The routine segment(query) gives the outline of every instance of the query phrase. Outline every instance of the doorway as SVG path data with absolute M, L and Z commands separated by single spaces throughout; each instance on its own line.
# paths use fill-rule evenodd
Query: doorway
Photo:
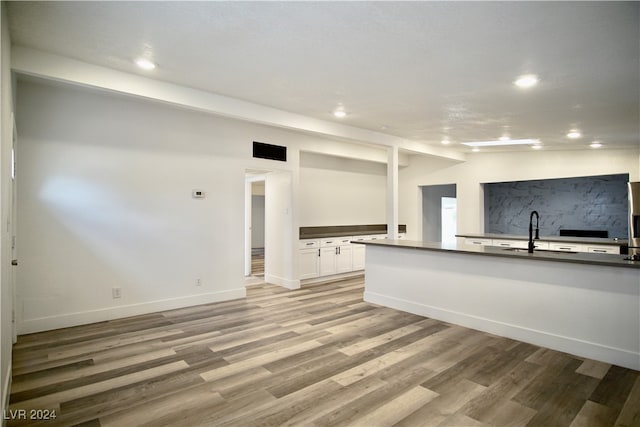
M 262 171 L 247 171 L 245 174 L 245 276 L 263 277 L 265 268 L 265 203 L 266 194 L 265 185 L 266 173 Z
M 252 181 L 251 214 L 251 267 L 250 276 L 264 277 L 265 236 L 265 181 Z
M 422 237 L 423 241 L 430 242 L 455 243 L 455 239 L 457 219 L 456 184 L 446 184 L 444 185 L 438 185 L 422 186 Z

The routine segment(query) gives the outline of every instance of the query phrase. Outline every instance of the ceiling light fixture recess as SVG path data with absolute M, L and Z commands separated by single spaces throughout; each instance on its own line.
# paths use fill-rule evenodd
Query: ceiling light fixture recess
M 156 64 L 151 61 L 145 58 L 137 58 L 135 62 L 137 66 L 145 70 L 152 70 L 156 68 Z
M 532 74 L 525 74 L 527 75 L 522 75 L 517 78 L 514 82 L 515 85 L 521 88 L 530 88 L 536 85 L 539 81 L 539 79 L 536 75 Z
M 520 139 L 514 140 L 509 139 L 509 140 L 482 141 L 468 142 L 464 142 L 460 144 L 466 145 L 471 147 L 492 146 L 520 145 L 533 145 L 541 143 L 536 139 Z
M 576 129 L 573 129 L 565 135 L 571 139 L 577 139 L 582 137 L 582 135 L 580 131 Z

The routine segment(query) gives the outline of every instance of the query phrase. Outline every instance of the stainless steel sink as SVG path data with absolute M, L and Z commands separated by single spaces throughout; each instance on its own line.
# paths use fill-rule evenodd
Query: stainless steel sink
M 568 251 L 549 250 L 545 249 L 535 249 L 535 252 L 553 253 L 558 254 L 562 253 L 567 254 L 575 254 L 578 252 Z M 514 252 L 528 252 L 528 249 L 524 248 L 508 247 L 510 248 L 503 248 L 502 250 Z

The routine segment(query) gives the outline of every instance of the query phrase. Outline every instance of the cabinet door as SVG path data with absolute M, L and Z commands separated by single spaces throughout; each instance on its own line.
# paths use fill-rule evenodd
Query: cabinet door
M 361 270 L 365 270 L 365 260 L 366 246 L 362 244 L 354 244 L 352 247 L 352 261 L 353 271 Z
M 340 273 L 349 272 L 353 270 L 352 254 L 352 245 L 343 245 L 338 247 L 338 253 L 336 257 L 336 273 Z
M 300 249 L 299 252 L 299 275 L 301 280 L 303 279 L 314 278 L 319 276 L 319 249 Z
M 319 275 L 322 276 L 331 275 L 336 273 L 336 267 L 337 247 L 325 247 L 320 249 L 320 260 Z

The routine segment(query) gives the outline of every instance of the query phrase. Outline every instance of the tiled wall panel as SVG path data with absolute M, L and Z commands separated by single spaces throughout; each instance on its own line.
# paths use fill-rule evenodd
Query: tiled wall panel
M 627 210 L 627 183 L 629 178 L 627 174 L 601 176 L 494 183 L 485 184 L 485 233 L 527 234 L 530 212 L 536 209 L 540 215 L 540 234 L 544 236 L 558 236 L 561 229 L 607 230 L 610 238 L 627 238 L 628 229 Z

